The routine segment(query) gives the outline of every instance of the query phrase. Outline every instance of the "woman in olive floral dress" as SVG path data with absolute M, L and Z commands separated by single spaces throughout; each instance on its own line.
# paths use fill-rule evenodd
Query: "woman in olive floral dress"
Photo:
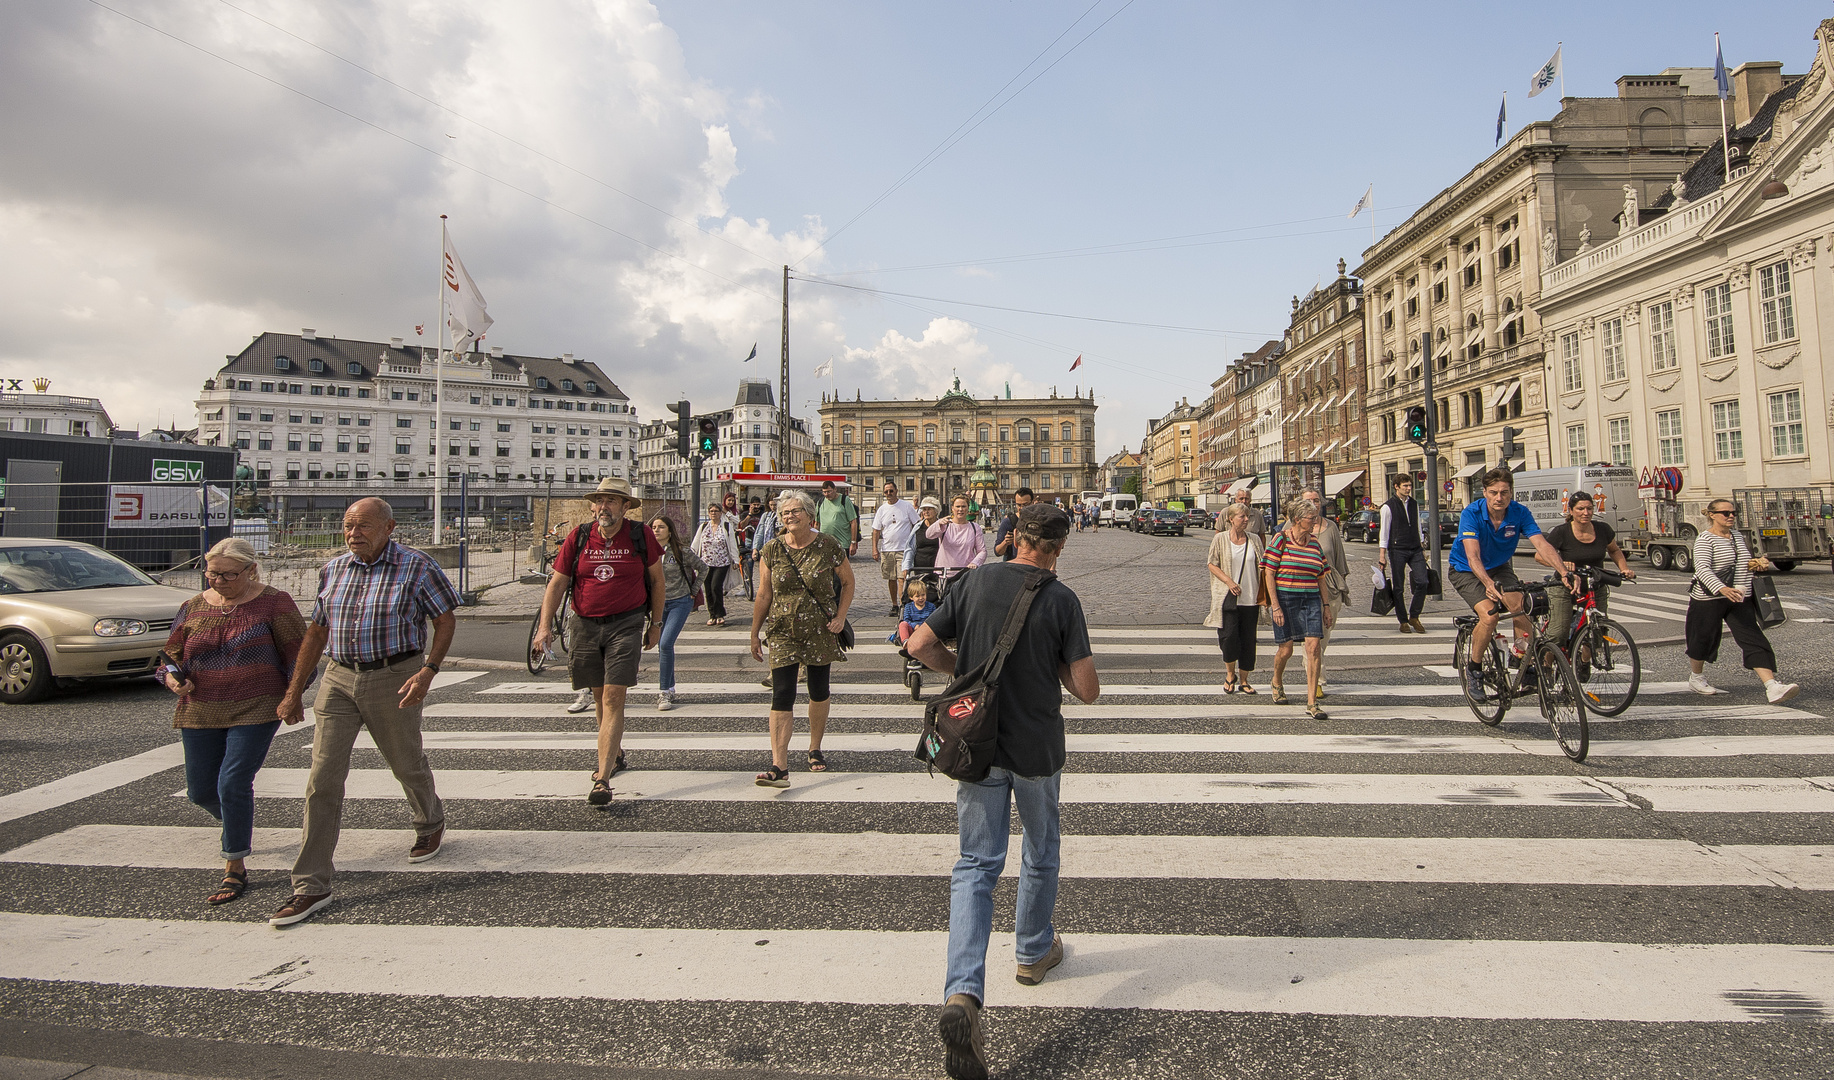
M 846 658 L 838 640 L 853 597 L 855 581 L 845 549 L 816 528 L 815 507 L 806 493 L 792 491 L 778 497 L 776 514 L 786 531 L 765 545 L 758 558 L 762 567 L 752 616 L 751 647 L 753 658 L 763 662 L 765 649 L 770 653 L 772 697 L 769 719 L 772 765 L 755 779 L 759 786 L 788 788 L 789 747 L 799 666 L 807 669 L 810 742 L 808 761 L 811 771 L 827 771 L 820 747 L 829 712 L 830 664 Z

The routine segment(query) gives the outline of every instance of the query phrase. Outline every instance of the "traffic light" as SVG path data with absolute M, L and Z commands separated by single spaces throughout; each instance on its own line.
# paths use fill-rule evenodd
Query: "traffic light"
M 1422 406 L 1413 406 L 1407 411 L 1404 427 L 1404 434 L 1408 440 L 1424 446 L 1429 439 L 1430 435 L 1427 410 Z
M 704 417 L 698 420 L 698 434 L 696 442 L 696 451 L 701 458 L 710 458 L 716 455 L 718 439 L 718 425 L 716 419 L 709 417 Z
M 1520 455 L 1520 449 L 1515 441 L 1522 431 L 1511 426 L 1505 426 L 1502 432 L 1503 443 L 1502 448 L 1502 460 L 1506 462 Z
M 669 408 L 678 418 L 674 423 L 676 427 L 678 456 L 685 462 L 692 454 L 691 407 L 689 401 L 683 400 L 672 404 Z

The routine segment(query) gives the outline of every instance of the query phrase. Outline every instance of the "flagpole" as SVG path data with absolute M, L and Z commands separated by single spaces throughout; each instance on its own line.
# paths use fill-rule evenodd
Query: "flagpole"
M 446 322 L 445 298 L 447 274 L 446 255 L 449 245 L 447 230 L 447 215 L 440 215 L 442 236 L 440 263 L 440 312 L 436 343 L 435 365 L 436 383 L 434 394 L 435 418 L 432 446 L 435 460 L 433 466 L 433 521 L 432 544 L 440 544 L 442 535 L 442 507 L 441 488 L 443 481 L 439 451 L 443 421 L 443 355 L 445 344 Z
M 1729 133 L 1725 109 L 1726 95 L 1721 91 L 1718 95 L 1722 127 L 1722 147 L 1724 166 L 1724 182 L 1730 183 Z M 1723 56 L 1721 49 L 1719 32 L 1715 32 L 1716 54 L 1716 83 L 1718 79 L 1719 72 L 1723 70 Z
M 1559 74 L 1561 89 L 1561 97 L 1563 101 L 1565 97 L 1564 80 L 1564 69 L 1563 42 L 1557 42 L 1557 53 L 1561 54 L 1561 62 L 1559 65 Z

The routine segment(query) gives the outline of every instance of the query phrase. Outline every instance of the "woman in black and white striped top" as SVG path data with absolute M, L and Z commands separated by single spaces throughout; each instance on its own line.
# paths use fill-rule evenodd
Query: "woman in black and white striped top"
M 1776 657 L 1763 631 L 1751 592 L 1754 561 L 1743 534 L 1733 527 L 1738 510 L 1732 501 L 1718 498 L 1708 505 L 1709 531 L 1699 535 L 1694 546 L 1694 573 L 1685 625 L 1686 651 L 1690 665 L 1689 688 L 1703 695 L 1721 693 L 1704 678 L 1704 664 L 1716 662 L 1723 629 L 1729 627 L 1743 654 L 1743 666 L 1759 676 L 1771 704 L 1787 701 L 1800 692 L 1798 684 L 1786 684 L 1776 677 Z M 1755 569 L 1769 569 L 1766 562 Z

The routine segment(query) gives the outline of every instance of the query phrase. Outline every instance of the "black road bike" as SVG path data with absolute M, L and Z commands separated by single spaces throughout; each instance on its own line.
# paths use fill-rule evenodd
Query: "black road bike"
M 1525 612 L 1530 618 L 1530 633 L 1524 655 L 1513 665 L 1511 652 L 1494 637 L 1483 647 L 1480 667 L 1481 697 L 1473 697 L 1468 678 L 1459 679 L 1470 707 L 1479 720 L 1489 726 L 1499 725 L 1516 697 L 1536 697 L 1541 717 L 1548 723 L 1562 752 L 1573 761 L 1584 762 L 1589 746 L 1586 694 L 1560 645 L 1543 635 L 1540 628 L 1548 610 L 1546 587 L 1553 580 L 1536 583 L 1521 583 L 1502 592 L 1520 591 L 1526 596 Z M 1478 618 L 1475 614 L 1454 619 L 1457 630 L 1453 655 L 1453 667 L 1463 675 L 1466 671 Z M 1514 617 L 1505 610 L 1504 620 Z

